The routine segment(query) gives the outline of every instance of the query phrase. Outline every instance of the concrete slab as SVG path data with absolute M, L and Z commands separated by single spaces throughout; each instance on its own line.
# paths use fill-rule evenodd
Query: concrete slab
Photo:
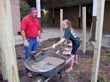
M 21 35 L 14 35 L 14 41 L 15 45 L 18 45 L 23 44 L 23 40 Z
M 43 32 L 42 34 L 41 32 L 42 39 L 43 41 L 47 40 L 51 38 L 55 38 L 60 37 L 60 27 L 58 26 L 43 26 L 41 27 Z M 110 47 L 110 46 L 108 46 L 108 38 L 104 36 L 106 35 L 110 35 L 110 30 L 106 29 L 108 30 L 103 30 L 102 41 L 102 46 L 103 46 Z M 23 40 L 21 36 L 19 35 L 14 35 L 14 39 L 15 45 L 18 45 L 23 44 Z M 78 27 L 76 27 L 74 28 L 76 33 L 78 37 L 82 40 L 82 29 Z M 88 39 L 86 41 L 90 40 L 89 39 L 89 35 L 90 29 L 87 29 L 86 38 Z M 38 38 L 38 40 L 39 40 L 39 39 Z

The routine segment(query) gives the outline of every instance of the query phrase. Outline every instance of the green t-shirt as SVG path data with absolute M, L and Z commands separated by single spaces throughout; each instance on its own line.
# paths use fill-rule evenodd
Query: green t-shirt
M 64 38 L 68 39 L 72 41 L 72 43 L 78 43 L 80 41 L 78 37 L 77 36 L 74 31 L 69 28 L 68 27 L 65 31 L 63 38 Z

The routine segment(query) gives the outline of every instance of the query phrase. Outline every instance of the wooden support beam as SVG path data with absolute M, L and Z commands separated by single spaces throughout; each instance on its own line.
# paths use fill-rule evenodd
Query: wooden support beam
M 100 55 L 101 46 L 102 38 L 103 22 L 104 17 L 103 19 L 104 15 L 104 12 L 105 0 L 98 0 L 98 6 L 97 4 L 98 8 L 97 6 L 97 12 L 96 25 L 96 33 L 95 40 L 94 53 L 93 61 L 92 74 L 91 82 L 97 82 L 98 72 L 99 67 Z
M 5 59 L 4 54 L 2 48 L 1 37 L 0 40 L 0 55 L 1 67 L 3 80 L 7 80 L 7 77 L 6 66 L 5 60 L 4 57 Z M 1 24 L 0 26 L 0 38 L 1 36 Z
M 11 9 L 10 0 L 0 0 L 0 28 L 1 32 L 0 34 L 1 46 L 2 56 L 3 58 L 1 59 L 4 59 L 5 65 L 4 65 L 6 69 L 6 71 L 8 82 L 20 82 L 19 79 L 17 64 L 16 57 L 14 42 L 13 33 L 12 24 L 12 20 Z
M 63 16 L 63 9 L 60 9 L 60 39 L 64 38 L 63 37 L 63 30 L 62 26 Z
M 86 7 L 83 7 L 82 10 L 82 23 L 83 31 L 82 29 L 83 33 L 83 40 L 82 43 L 83 41 L 83 45 L 82 52 L 85 53 L 86 51 Z
M 0 55 L 1 67 L 3 80 L 7 80 L 7 76 L 6 67 L 5 59 L 4 55 L 5 57 L 2 47 L 1 37 L 0 39 Z M 0 38 L 1 36 L 1 24 L 0 26 Z

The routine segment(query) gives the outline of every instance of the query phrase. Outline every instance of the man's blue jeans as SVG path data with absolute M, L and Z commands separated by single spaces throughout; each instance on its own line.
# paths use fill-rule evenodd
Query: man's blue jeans
M 27 47 L 25 47 L 25 60 L 29 58 L 29 52 L 34 51 L 38 50 L 37 49 L 37 38 L 34 39 L 26 38 L 29 43 L 29 48 Z M 25 69 L 28 74 L 30 71 L 30 69 L 29 71 L 26 67 Z M 34 55 L 36 55 L 35 53 Z

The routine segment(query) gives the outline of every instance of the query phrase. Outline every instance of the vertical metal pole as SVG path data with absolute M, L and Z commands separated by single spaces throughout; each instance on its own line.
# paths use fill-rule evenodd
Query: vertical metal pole
M 36 7 L 38 11 L 38 16 L 37 17 L 39 21 L 39 22 L 41 26 L 41 2 L 40 1 L 42 0 L 36 0 Z
M 82 50 L 84 54 L 86 51 L 86 7 L 83 7 L 82 10 L 82 20 L 83 32 L 83 42 L 82 40 L 83 44 L 83 46 Z
M 97 14 L 96 23 L 96 33 L 95 40 L 94 53 L 93 61 L 92 74 L 91 82 L 97 82 L 98 71 L 99 67 L 100 53 L 101 45 L 102 37 L 103 23 L 104 12 L 105 0 L 98 0 Z
M 54 24 L 54 8 L 53 10 L 53 26 Z
M 0 0 L 0 22 L 1 36 L 0 35 L 1 41 L 2 57 L 5 57 L 3 58 L 6 65 L 4 65 L 6 69 L 7 74 L 8 82 L 20 82 L 19 79 L 17 64 L 16 57 L 15 49 L 14 44 L 13 32 L 12 25 L 12 20 L 11 9 L 10 0 Z
M 95 43 L 95 35 L 96 27 L 96 23 L 97 11 L 97 1 L 99 0 L 93 0 L 93 24 L 91 28 L 91 34 L 90 41 L 94 41 Z
M 60 9 L 60 39 L 62 39 L 63 35 L 63 30 L 62 26 L 63 16 L 63 9 Z
M 80 22 L 81 18 L 81 5 L 79 5 L 79 28 L 80 26 L 81 20 Z

